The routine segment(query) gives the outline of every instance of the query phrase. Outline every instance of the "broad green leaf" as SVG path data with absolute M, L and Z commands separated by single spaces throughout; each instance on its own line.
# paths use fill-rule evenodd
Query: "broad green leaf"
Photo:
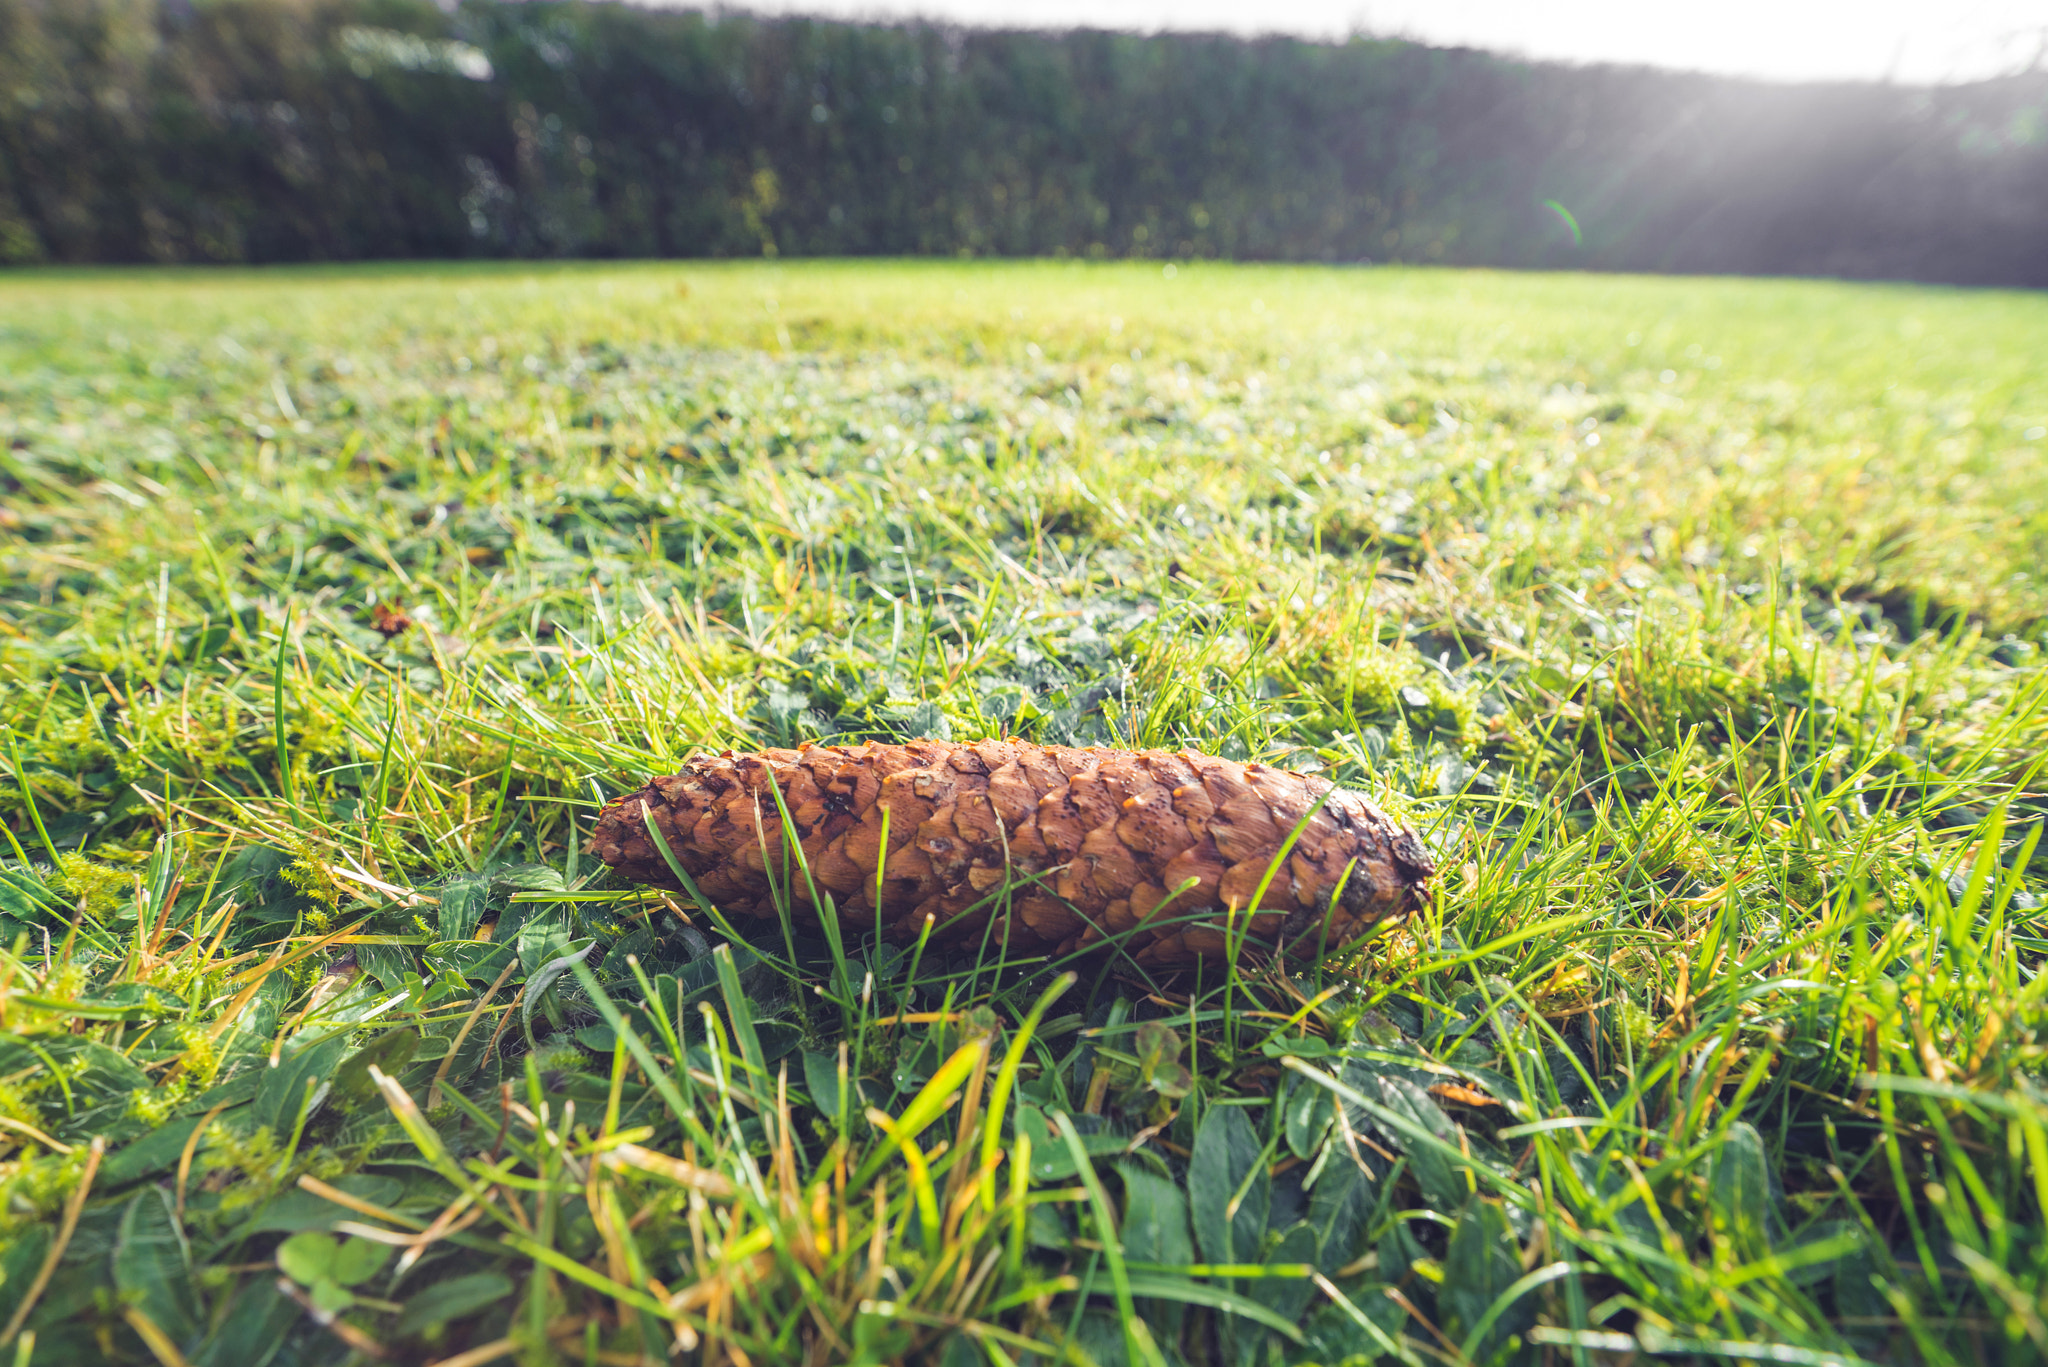
M 1772 1197 L 1767 1157 L 1760 1133 L 1745 1120 L 1732 1123 L 1710 1161 L 1709 1198 L 1717 1227 L 1737 1240 L 1747 1255 L 1760 1255 L 1769 1244 L 1769 1219 Z
M 1192 1073 L 1183 1063 L 1166 1063 L 1155 1070 L 1150 1078 L 1152 1089 L 1161 1096 L 1170 1100 L 1185 1098 L 1193 1091 L 1194 1081 Z
M 289 1138 L 308 1094 L 306 1084 L 311 1083 L 316 1108 L 337 1067 L 347 1051 L 347 1039 L 338 1034 L 290 1053 L 263 1074 L 253 1106 L 253 1114 L 257 1123 L 269 1126 L 281 1139 Z
M 1153 1367 L 1145 1363 L 1132 1361 L 1129 1354 L 1129 1340 L 1114 1303 L 1091 1304 L 1081 1316 L 1073 1337 L 1073 1362 L 1090 1364 L 1094 1367 Z M 1098 1292 L 1105 1290 L 1098 1284 Z
M 360 1103 L 370 1101 L 377 1093 L 368 1073 L 372 1066 L 389 1075 L 397 1075 L 419 1050 L 420 1038 L 416 1030 L 405 1028 L 385 1031 L 364 1047 L 348 1057 L 334 1073 L 332 1094 L 336 1099 Z
M 1307 1161 L 1315 1154 L 1335 1116 L 1335 1099 L 1327 1090 L 1290 1074 L 1288 1078 L 1289 1089 L 1284 1095 L 1284 1125 L 1288 1148 L 1297 1157 Z
M 361 1219 L 355 1212 L 307 1191 L 292 1189 L 283 1192 L 258 1209 L 253 1219 L 237 1231 L 240 1236 L 263 1232 L 290 1233 L 307 1230 L 326 1230 L 339 1221 Z M 337 1189 L 371 1203 L 389 1208 L 405 1191 L 403 1184 L 392 1178 L 361 1173 L 342 1176 L 331 1182 Z
M 324 1279 L 331 1279 L 337 1264 L 340 1242 L 332 1236 L 312 1231 L 303 1231 L 288 1238 L 277 1249 L 276 1260 L 282 1271 L 303 1286 L 311 1286 Z
M 1193 1230 L 1206 1260 L 1212 1263 L 1260 1262 L 1270 1199 L 1270 1177 L 1262 1163 L 1262 1148 L 1242 1107 L 1216 1107 L 1208 1111 L 1197 1133 L 1187 1175 Z
M 1573 1174 L 1597 1200 L 1600 1209 L 1609 1212 L 1604 1225 L 1650 1247 L 1656 1247 L 1660 1239 L 1658 1228 L 1643 1202 L 1641 1189 L 1622 1162 L 1608 1156 L 1574 1148 L 1568 1154 Z
M 391 1246 L 358 1237 L 344 1241 L 334 1255 L 329 1275 L 341 1285 L 351 1287 L 358 1286 L 377 1274 L 396 1252 Z
M 102 1218 L 95 1221 L 91 1212 L 83 1220 L 57 1272 L 37 1303 L 31 1319 L 41 1337 L 44 1331 L 76 1324 L 93 1316 L 98 1308 L 116 1301 L 118 1294 L 112 1279 L 111 1252 L 123 1207 L 118 1205 L 96 1213 Z M 71 1361 L 96 1362 L 94 1354 L 79 1353 L 71 1355 Z M 60 1349 L 52 1347 L 53 1360 L 60 1360 Z M 89 1235 L 94 1236 L 84 1249 L 78 1246 Z M 37 1357 L 44 1349 L 39 1343 Z
M 153 1186 L 138 1193 L 123 1210 L 113 1258 L 113 1274 L 116 1287 L 175 1342 L 185 1344 L 199 1330 L 201 1309 L 192 1279 L 189 1248 L 174 1213 L 169 1192 Z
M 1324 1170 L 1310 1194 L 1309 1223 L 1317 1232 L 1318 1251 L 1314 1260 L 1326 1275 L 1350 1263 L 1364 1252 L 1364 1239 L 1373 1208 L 1380 1195 L 1377 1182 L 1357 1163 L 1339 1136 L 1332 1135 L 1327 1142 L 1333 1146 Z
M 47 1252 L 55 1231 L 54 1223 L 31 1224 L 13 1237 L 0 1254 L 0 1317 L 11 1317 L 34 1278 Z
M 987 1361 L 970 1334 L 956 1333 L 947 1338 L 934 1367 L 986 1367 Z
M 1027 1218 L 1026 1237 L 1032 1246 L 1061 1253 L 1069 1249 L 1074 1235 L 1073 1222 L 1059 1207 L 1051 1203 L 1031 1205 Z
M 531 1017 L 550 988 L 576 965 L 585 961 L 596 947 L 596 939 L 586 938 L 551 946 L 560 952 L 531 972 L 525 989 L 521 1020 L 528 1040 L 532 1040 Z M 521 948 L 522 962 L 526 959 L 527 944 L 522 931 Z
M 686 1009 L 720 989 L 719 967 L 712 953 L 706 952 L 668 973 L 654 975 L 650 981 L 671 1021 L 680 1028 L 686 1018 L 694 1020 L 694 1014 Z M 735 972 L 743 977 L 752 972 L 762 963 L 761 958 L 742 943 L 720 947 L 730 951 Z
M 289 974 L 271 973 L 262 981 L 254 999 L 237 1022 L 236 1036 L 268 1054 L 267 1044 L 274 1036 L 287 1004 L 298 992 Z
M 756 1020 L 755 1030 L 764 1063 L 773 1063 L 793 1052 L 801 1045 L 805 1032 L 802 1026 L 791 1020 Z
M 869 1308 L 872 1302 L 863 1302 L 853 1321 L 853 1360 L 858 1363 L 892 1363 L 902 1360 L 911 1343 L 914 1327 L 897 1318 Z M 1097 1355 L 1094 1360 L 1098 1367 L 1110 1367 L 1110 1361 Z M 1084 1326 L 1092 1317 L 1084 1316 Z
M 537 893 L 560 892 L 567 890 L 562 873 L 551 866 L 538 863 L 527 862 L 501 866 L 491 870 L 489 877 L 489 893 L 496 896 L 519 892 Z
M 299 1307 L 276 1289 L 274 1277 L 250 1277 L 243 1281 L 226 1316 L 192 1358 L 193 1367 L 267 1367 L 303 1316 Z
M 1299 1318 L 1316 1288 L 1312 1280 L 1306 1278 L 1269 1276 L 1242 1279 L 1237 1283 L 1246 1297 L 1265 1307 L 1279 1321 L 1293 1325 Z M 1316 1230 L 1306 1222 L 1298 1222 L 1290 1226 L 1265 1261 L 1276 1264 L 1314 1263 L 1318 1245 Z M 1234 1325 L 1238 1346 L 1238 1362 L 1248 1364 L 1263 1359 L 1264 1334 L 1245 1331 L 1245 1326 Z
M 1846 1263 L 1864 1261 L 1868 1236 L 1856 1222 L 1844 1220 L 1824 1220 L 1815 1222 L 1801 1229 L 1799 1242 L 1789 1247 L 1781 1247 L 1776 1251 L 1788 1266 L 1787 1277 L 1794 1285 L 1809 1286 L 1834 1278 Z
M 0 912 L 26 924 L 45 923 L 49 918 L 43 910 L 45 906 L 62 907 L 65 899 L 50 890 L 36 877 L 25 869 L 14 867 L 0 870 Z
M 1127 1280 L 1134 1297 L 1170 1300 L 1217 1309 L 1253 1322 L 1279 1333 L 1292 1342 L 1301 1342 L 1301 1329 L 1289 1320 L 1279 1316 L 1262 1303 L 1213 1283 L 1157 1274 L 1133 1272 Z M 1313 1284 L 1288 1278 L 1304 1286 Z M 1262 1278 L 1258 1281 L 1273 1281 L 1281 1279 Z
M 319 1012 L 320 1024 L 328 1028 L 360 1024 L 390 1009 L 385 1004 L 394 994 L 385 992 L 375 980 L 366 975 L 359 975 L 323 1006 Z
M 554 907 L 535 907 L 513 937 L 522 971 L 530 978 L 543 971 L 546 966 L 575 952 L 571 946 L 570 917 L 566 909 Z M 534 995 L 529 985 L 528 996 Z
M 654 1023 L 657 1005 L 680 1040 L 686 1038 L 695 1014 L 687 1009 L 702 995 L 707 996 L 717 985 L 716 969 L 708 957 L 685 966 L 684 975 L 689 981 L 667 973 L 653 975 L 649 981 L 650 993 L 638 1008 L 627 1008 L 634 1029 L 643 1039 L 651 1041 L 662 1040 L 662 1035 Z
M 501 1273 L 483 1272 L 458 1276 L 423 1288 L 411 1295 L 395 1328 L 399 1337 L 409 1337 L 423 1332 L 434 1326 L 470 1315 L 510 1298 L 514 1290 L 512 1281 Z
M 1407 1312 L 1374 1284 L 1350 1290 L 1351 1303 L 1380 1329 L 1379 1337 L 1357 1322 L 1344 1307 L 1328 1302 L 1308 1315 L 1303 1325 L 1306 1353 L 1302 1361 L 1336 1365 L 1359 1360 L 1366 1364 L 1384 1361 L 1383 1343 L 1397 1341 L 1406 1329 Z
M 1429 1254 L 1410 1230 L 1406 1220 L 1398 1220 L 1392 1223 L 1377 1245 L 1378 1275 L 1388 1283 L 1398 1286 L 1408 1279 L 1415 1264 L 1427 1258 Z
M 440 938 L 445 941 L 471 940 L 484 916 L 488 879 L 484 874 L 462 873 L 449 878 L 436 889 L 439 900 L 436 928 Z
M 153 1086 L 153 1081 L 127 1055 L 98 1041 L 71 1036 L 45 1041 L 44 1052 L 60 1065 L 69 1064 L 74 1071 L 71 1085 L 74 1095 L 107 1100 L 123 1099 L 137 1089 Z
M 1124 1255 L 1133 1262 L 1167 1265 L 1193 1264 L 1196 1260 L 1189 1222 L 1188 1199 L 1177 1184 L 1134 1161 L 1117 1166 L 1124 1187 L 1125 1205 L 1120 1229 Z
M 1132 1262 L 1165 1265 L 1186 1265 L 1197 1261 L 1189 1222 L 1187 1198 L 1179 1185 L 1132 1160 L 1119 1165 L 1125 1200 L 1120 1230 L 1123 1255 Z M 1150 1306 L 1140 1305 L 1141 1313 L 1155 1319 L 1167 1335 L 1178 1330 L 1182 1314 L 1176 1303 L 1165 1302 Z
M 1247 1293 L 1293 1322 L 1316 1289 L 1313 1280 L 1306 1277 L 1266 1276 L 1247 1280 Z M 1319 1243 L 1317 1232 L 1307 1221 L 1298 1221 L 1286 1228 L 1279 1241 L 1269 1252 L 1266 1261 L 1269 1265 L 1296 1266 L 1314 1263 Z
M 171 1168 L 177 1163 L 187 1141 L 203 1116 L 190 1116 L 169 1121 L 153 1129 L 137 1140 L 108 1155 L 101 1166 L 94 1190 L 113 1191 L 126 1184 Z
M 332 1278 L 321 1278 L 310 1286 L 310 1298 L 317 1309 L 330 1315 L 337 1314 L 355 1304 L 354 1294 Z
M 235 1107 L 254 1099 L 267 1069 L 244 1068 L 227 1081 L 198 1094 L 184 1102 L 180 1109 L 181 1115 L 193 1117 L 202 1116 L 217 1106 Z
M 1880 1275 L 1880 1266 L 1887 1261 L 1881 1244 L 1867 1239 L 1864 1249 L 1841 1259 L 1833 1268 L 1832 1289 L 1838 1311 L 1845 1319 L 1854 1318 L 1867 1326 L 1879 1325 L 1890 1312 L 1885 1294 L 1886 1283 L 1893 1279 Z M 1862 1333 L 1870 1337 L 1872 1349 L 1882 1344 L 1882 1331 L 1866 1327 Z
M 1178 1033 L 1163 1021 L 1149 1020 L 1140 1025 L 1135 1033 L 1134 1052 L 1139 1062 L 1141 1074 L 1148 1078 L 1161 1066 L 1178 1063 L 1182 1048 L 1182 1043 Z
M 1473 1191 L 1463 1165 L 1437 1146 L 1411 1140 L 1406 1134 L 1387 1132 L 1393 1147 L 1406 1153 L 1426 1201 L 1437 1210 L 1459 1209 Z M 1459 1128 L 1424 1089 L 1406 1077 L 1378 1074 L 1372 1078 L 1387 1109 L 1406 1118 L 1453 1149 L 1459 1148 Z
M 1290 1055 L 1308 1058 L 1325 1058 L 1334 1052 L 1327 1041 L 1320 1036 L 1310 1035 L 1299 1038 L 1276 1036 L 1266 1039 L 1261 1046 L 1261 1051 L 1267 1058 L 1278 1058 Z
M 471 941 L 439 942 L 428 947 L 427 953 L 438 964 L 468 980 L 485 984 L 494 983 L 517 952 L 517 944 L 499 941 L 485 942 Z
M 1438 1288 L 1437 1302 L 1443 1313 L 1445 1332 L 1455 1341 L 1461 1341 L 1477 1327 L 1496 1300 L 1516 1282 L 1522 1274 L 1520 1247 L 1500 1201 L 1474 1196 L 1461 1209 L 1443 1263 L 1443 1284 Z M 1498 1343 L 1510 1335 L 1521 1332 L 1533 1320 L 1534 1304 L 1525 1300 L 1513 1304 L 1493 1322 L 1481 1346 Z
M 912 1095 L 922 1089 L 943 1059 L 935 1041 L 926 1040 L 921 1042 L 906 1042 L 890 1071 L 890 1079 L 893 1090 L 900 1095 Z
M 405 990 L 407 976 L 418 971 L 412 946 L 381 944 L 362 944 L 354 947 L 357 963 L 365 974 L 376 981 L 387 995 Z
M 1061 1138 L 1040 1109 L 1029 1105 L 1020 1105 L 1017 1110 L 1017 1132 L 1031 1140 L 1031 1176 L 1038 1181 L 1058 1181 L 1074 1177 L 1078 1171 Z M 1118 1154 L 1124 1151 L 1130 1141 L 1127 1136 L 1098 1130 L 1081 1133 L 1083 1147 L 1090 1159 Z M 1082 1115 L 1073 1117 L 1078 1130 L 1085 1123 L 1100 1124 L 1100 1117 Z
M 17 1000 L 42 1009 L 61 1010 L 70 1015 L 86 1019 L 129 1021 L 174 1018 L 184 1015 L 190 1007 L 176 994 L 152 985 L 132 983 L 116 984 L 91 995 L 63 1003 L 26 993 L 15 994 Z
M 839 1081 L 837 1060 L 835 1056 L 823 1052 L 806 1050 L 802 1055 L 803 1075 L 806 1088 L 816 1109 L 829 1120 L 835 1123 L 839 1114 Z
M 234 897 L 241 907 L 236 919 L 237 927 L 295 922 L 306 910 L 314 906 L 312 899 L 283 876 L 296 857 L 270 846 L 256 845 L 244 848 L 229 861 L 217 884 L 216 898 Z

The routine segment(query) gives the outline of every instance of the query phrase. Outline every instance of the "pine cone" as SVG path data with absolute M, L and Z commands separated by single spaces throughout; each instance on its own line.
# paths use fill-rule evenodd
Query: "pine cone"
M 704 896 L 729 915 L 776 917 L 767 869 L 783 870 L 781 823 L 767 782 L 779 784 L 817 888 L 832 897 L 849 932 L 873 926 L 884 809 L 889 810 L 888 849 L 880 886 L 882 929 L 895 942 L 912 941 L 930 916 L 936 941 L 979 941 L 991 916 L 1012 953 L 1062 953 L 1118 938 L 1140 965 L 1168 968 L 1227 957 L 1226 908 L 1247 908 L 1294 824 L 1331 785 L 1321 779 L 1195 753 L 1047 747 L 1012 741 L 953 743 L 928 741 L 704 756 L 603 808 L 590 847 L 611 867 L 634 881 L 675 889 L 675 874 L 649 837 L 645 812 Z M 1248 934 L 1308 956 L 1354 939 L 1376 921 L 1415 910 L 1434 867 L 1417 837 L 1356 793 L 1337 789 L 1323 802 L 1270 882 Z M 789 870 L 799 917 L 816 917 L 803 875 Z

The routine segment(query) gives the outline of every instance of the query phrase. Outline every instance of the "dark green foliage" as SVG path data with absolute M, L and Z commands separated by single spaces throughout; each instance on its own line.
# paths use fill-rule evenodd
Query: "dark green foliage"
M 468 0 L 450 13 L 423 0 L 4 0 L 0 14 L 0 261 L 310 261 L 377 257 L 973 254 L 1424 262 L 1851 275 L 2039 285 L 2048 279 L 2047 76 L 1924 91 L 1871 84 L 1793 87 L 1640 69 L 1546 65 L 1391 41 L 989 32 L 675 12 L 613 4 Z M 1396 396 L 1388 419 L 1420 428 L 1434 416 L 1427 398 Z M 1365 532 L 1341 515 L 1325 531 L 1333 543 Z M 1547 201 L 1567 204 L 1585 236 L 1567 231 Z
M 304 1318 L 298 1306 L 278 1291 L 272 1278 L 260 1277 L 247 1280 L 238 1289 L 216 1329 L 205 1340 L 192 1359 L 196 1367 L 267 1367 L 285 1348 L 288 1339 Z
M 1522 1273 L 1514 1231 L 1499 1203 L 1475 1194 L 1457 1214 L 1443 1262 L 1443 1288 L 1439 1296 L 1444 1331 L 1478 1361 L 1491 1361 L 1495 1355 L 1489 1350 L 1511 1334 L 1526 1328 L 1533 1316 L 1529 1307 L 1502 1303 Z
M 175 1342 L 185 1342 L 193 1336 L 201 1303 L 195 1292 L 186 1237 L 174 1214 L 170 1194 L 160 1188 L 143 1188 L 128 1202 L 122 1214 L 111 1266 L 117 1292 Z
M 509 1279 L 498 1273 L 475 1273 L 451 1278 L 433 1284 L 411 1299 L 397 1326 L 399 1335 L 412 1336 L 478 1312 L 509 1298 L 514 1288 Z
M 331 1085 L 332 1074 L 349 1050 L 346 1036 L 338 1033 L 320 1042 L 305 1044 L 286 1054 L 278 1065 L 263 1072 L 251 1112 L 256 1123 L 267 1127 L 281 1139 L 288 1138 L 306 1113 L 320 1104 Z
M 296 1283 L 306 1288 L 315 1307 L 332 1315 L 355 1304 L 354 1288 L 374 1277 L 394 1255 L 391 1246 L 359 1238 L 339 1239 L 313 1231 L 303 1231 L 290 1237 L 277 1247 L 276 1258 L 279 1268 Z M 438 1322 L 434 1317 L 449 1300 L 445 1292 L 421 1318 L 422 1326 Z
M 1188 1177 L 1189 1204 L 1197 1241 L 1206 1261 L 1220 1265 L 1260 1261 L 1271 1198 L 1271 1179 L 1259 1139 L 1239 1107 L 1221 1107 L 1211 1112 L 1197 1132 Z

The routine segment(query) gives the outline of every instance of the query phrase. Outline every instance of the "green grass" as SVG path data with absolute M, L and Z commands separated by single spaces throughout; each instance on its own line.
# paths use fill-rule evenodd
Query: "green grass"
M 0 277 L 0 992 L 0 1313 L 16 1363 L 648 1362 L 1267 1363 L 1714 1361 L 1960 1363 L 2048 1359 L 2048 1093 L 2042 1080 L 2048 729 L 2048 298 L 1835 284 L 1188 266 L 746 264 Z M 1442 868 L 1427 912 L 1338 961 L 1144 982 L 1101 958 L 1067 963 L 876 942 L 852 925 L 838 951 L 798 922 L 728 946 L 715 909 L 616 886 L 577 846 L 597 803 L 703 747 L 1000 730 L 1046 741 L 1186 746 L 1316 769 L 1381 796 L 1422 826 Z

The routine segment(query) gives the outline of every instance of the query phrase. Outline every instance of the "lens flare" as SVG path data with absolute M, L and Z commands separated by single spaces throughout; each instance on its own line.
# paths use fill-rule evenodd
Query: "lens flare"
M 1547 199 L 1542 203 L 1556 214 L 1570 233 L 1575 247 L 1584 245 L 1581 230 L 1575 218 L 1568 209 L 1555 199 Z

